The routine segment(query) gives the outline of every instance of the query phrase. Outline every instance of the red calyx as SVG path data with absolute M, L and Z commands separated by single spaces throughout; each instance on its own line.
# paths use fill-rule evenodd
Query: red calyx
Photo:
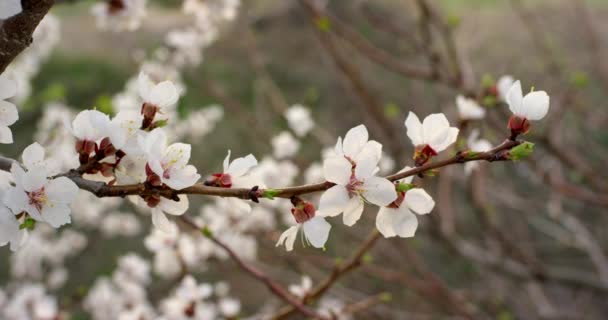
M 122 0 L 109 0 L 108 3 L 108 12 L 111 14 L 115 14 L 125 9 L 126 7 Z
M 292 197 L 291 200 L 292 204 L 294 204 L 294 208 L 291 209 L 291 212 L 295 219 L 297 223 L 302 223 L 307 221 L 311 219 L 315 216 L 316 208 L 311 202 L 305 201 L 298 197 Z
M 154 118 L 156 113 L 157 113 L 159 108 L 156 106 L 148 103 L 144 103 L 141 109 L 141 113 L 144 117 L 141 128 L 143 130 L 152 130 L 154 126 Z
M 508 129 L 512 130 L 511 131 L 511 139 L 514 140 L 518 135 L 522 134 L 526 134 L 529 130 L 530 126 L 530 122 L 525 118 L 514 115 L 512 115 L 509 119 L 508 125 Z
M 205 185 L 210 186 L 226 188 L 230 188 L 232 186 L 232 182 L 231 177 L 229 174 L 219 173 L 215 173 L 217 174 L 212 174 L 211 177 L 204 182 Z
M 432 148 L 427 144 L 424 145 L 416 146 L 414 156 L 414 158 L 416 166 L 421 166 L 428 162 L 432 157 L 437 155 L 438 153 Z

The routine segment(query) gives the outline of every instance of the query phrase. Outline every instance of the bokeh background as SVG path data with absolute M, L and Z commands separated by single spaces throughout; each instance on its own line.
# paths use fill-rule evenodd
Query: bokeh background
M 547 91 L 551 97 L 550 114 L 523 138 L 536 144 L 531 158 L 517 162 L 484 164 L 472 175 L 466 176 L 462 166 L 452 166 L 419 181 L 438 203 L 430 215 L 422 216 L 416 237 L 408 239 L 380 239 L 364 257 L 359 267 L 341 279 L 327 294 L 349 304 L 379 295 L 377 302 L 351 316 L 357 319 L 433 319 L 456 318 L 523 319 L 604 319 L 608 313 L 608 274 L 607 241 L 608 175 L 605 169 L 608 147 L 608 2 L 573 0 L 443 0 L 431 1 L 435 24 L 429 30 L 417 0 L 329 1 L 325 9 L 330 18 L 316 18 L 299 1 L 243 0 L 234 21 L 223 28 L 219 37 L 204 53 L 200 66 L 183 68 L 182 77 L 187 91 L 179 101 L 178 113 L 184 119 L 197 110 L 218 104 L 224 107 L 224 116 L 203 139 L 185 140 L 193 145 L 192 162 L 203 175 L 218 171 L 228 148 L 236 155 L 251 153 L 260 158 L 272 152 L 270 138 L 289 128 L 281 113 L 292 104 L 309 106 L 317 126 L 315 133 L 301 140 L 302 146 L 293 160 L 301 174 L 294 181 L 303 184 L 305 170 L 320 159 L 321 151 L 355 125 L 366 123 L 372 137 L 384 144 L 385 152 L 395 160 L 393 173 L 410 162 L 413 151 L 402 124 L 409 110 L 421 115 L 444 111 L 452 123 L 457 123 L 456 94 L 475 95 L 487 106 L 488 118 L 465 125 L 458 145 L 463 148 L 470 129 L 481 128 L 482 136 L 497 145 L 507 137 L 508 107 L 483 96 L 501 75 L 509 74 L 522 81 L 525 86 Z M 16 159 L 23 148 L 36 139 L 34 134 L 48 103 L 62 103 L 76 110 L 94 107 L 112 114 L 114 96 L 123 90 L 128 79 L 137 74 L 143 57 L 154 55 L 169 29 L 191 24 L 181 12 L 181 1 L 149 1 L 148 14 L 139 30 L 119 33 L 98 30 L 89 12 L 93 1 L 76 1 L 55 6 L 51 12 L 60 19 L 60 41 L 32 79 L 31 95 L 20 104 L 20 120 L 12 128 L 17 142 L 0 147 L 1 153 Z M 374 227 L 375 210 L 368 210 L 357 225 L 349 229 L 336 220 L 325 252 L 297 246 L 291 254 L 273 246 L 284 225 L 279 221 L 276 230 L 255 233 L 258 246 L 255 264 L 283 283 L 299 283 L 301 274 L 308 274 L 315 283 L 328 276 L 336 262 L 349 258 Z M 89 238 L 85 249 L 65 261 L 70 275 L 65 285 L 54 291 L 65 305 L 73 307 L 73 319 L 90 319 L 77 303 L 100 275 L 112 274 L 118 257 L 132 251 L 151 258 L 143 243 L 149 228 L 148 216 L 137 213 L 143 227 L 137 235 L 108 238 L 95 228 L 74 224 L 61 228 L 79 230 Z M 274 299 L 263 287 L 228 260 L 211 260 L 204 269 L 193 272 L 200 281 L 227 281 L 242 305 L 242 315 L 254 314 Z M 436 67 L 441 78 L 462 74 L 461 82 L 438 79 L 421 79 L 383 64 L 373 50 L 389 56 L 391 61 L 422 68 Z M 0 285 L 12 278 L 9 248 L 1 248 Z M 169 291 L 172 279 L 153 278 L 149 296 L 161 297 Z M 195 214 L 209 199 L 192 197 L 189 213 Z

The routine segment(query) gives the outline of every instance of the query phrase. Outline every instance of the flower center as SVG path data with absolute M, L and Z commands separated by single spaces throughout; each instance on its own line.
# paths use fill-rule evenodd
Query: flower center
M 45 192 L 45 188 L 43 187 L 40 189 L 35 191 L 27 192 L 26 192 L 28 196 L 29 200 L 29 204 L 33 206 L 41 213 L 43 207 L 46 203 L 48 199 L 48 198 Z

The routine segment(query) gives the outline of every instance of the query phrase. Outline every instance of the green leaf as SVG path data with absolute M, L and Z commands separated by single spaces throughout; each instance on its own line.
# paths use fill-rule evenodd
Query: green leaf
M 155 122 L 154 123 L 154 128 L 161 128 L 167 125 L 168 123 L 168 119 L 162 119 L 164 120 L 159 120 Z
M 397 191 L 400 192 L 405 192 L 415 187 L 414 184 L 406 183 L 399 183 L 399 185 L 397 187 Z
M 510 160 L 517 161 L 527 157 L 532 153 L 534 148 L 534 144 L 530 142 L 523 142 L 523 143 L 511 149 L 508 157 Z
M 272 200 L 278 195 L 280 194 L 280 191 L 275 189 L 265 189 L 262 194 L 262 198 L 266 198 Z
M 113 113 L 112 98 L 108 95 L 102 95 L 96 98 L 96 109 L 101 112 L 110 115 Z
M 385 114 L 387 118 L 392 119 L 396 118 L 399 114 L 399 108 L 396 104 L 391 102 L 391 103 L 386 104 L 384 107 L 384 114 Z
M 331 24 L 329 18 L 325 16 L 321 17 L 319 17 L 319 18 L 315 20 L 315 24 L 320 31 L 326 32 L 330 31 L 331 27 Z
M 212 232 L 209 228 L 205 226 L 201 230 L 202 235 L 206 237 L 207 238 L 211 238 L 213 237 L 213 233 Z
M 19 227 L 19 229 L 23 229 L 32 230 L 35 228 L 36 222 L 34 219 L 28 217 L 25 220 Z

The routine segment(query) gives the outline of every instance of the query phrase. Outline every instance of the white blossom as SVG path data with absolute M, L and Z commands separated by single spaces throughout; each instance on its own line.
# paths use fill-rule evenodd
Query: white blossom
M 325 160 L 323 166 L 324 176 L 327 181 L 337 184 L 324 192 L 320 200 L 319 211 L 322 216 L 334 216 L 344 213 L 343 218 L 344 225 L 353 226 L 360 218 L 364 208 L 364 201 L 380 206 L 385 206 L 394 201 L 397 197 L 394 186 L 389 180 L 375 175 L 377 171 L 381 153 L 381 146 L 377 142 L 367 141 L 367 129 L 363 126 L 359 126 L 350 130 L 346 135 L 342 144 L 340 138 L 335 152 L 343 154 Z
M 15 96 L 17 92 L 17 87 L 15 82 L 0 74 L 0 144 L 8 144 L 13 143 L 13 137 L 9 126 L 15 123 L 19 119 L 17 108 L 14 104 L 5 100 Z M 2 9 L 2 4 L 0 4 L 0 9 Z
M 549 109 L 550 98 L 545 91 L 533 91 L 523 96 L 522 91 L 521 83 L 518 79 L 512 86 L 507 93 L 506 100 L 512 113 L 516 116 L 529 120 L 540 120 L 545 117 Z
M 427 146 L 431 148 L 433 152 L 438 153 L 444 150 L 456 141 L 459 130 L 455 127 L 450 127 L 449 123 L 444 114 L 440 113 L 428 115 L 421 124 L 420 119 L 411 111 L 405 121 L 405 125 L 407 129 L 407 135 L 415 147 L 423 146 Z
M 500 100 L 506 102 L 507 96 L 507 94 L 509 90 L 513 85 L 515 81 L 515 79 L 510 75 L 504 75 L 499 78 L 497 82 L 496 87 Z
M 418 221 L 414 213 L 421 214 L 427 214 L 433 209 L 435 202 L 427 192 L 420 188 L 412 188 L 408 190 L 400 192 L 398 198 L 388 206 L 380 208 L 376 218 L 376 227 L 384 237 L 392 237 L 396 236 L 403 237 L 413 237 L 418 226 Z M 411 183 L 414 176 L 401 180 L 406 183 Z M 411 169 L 409 166 L 399 172 L 403 172 Z
M 283 131 L 278 135 L 272 138 L 271 142 L 273 149 L 273 154 L 277 159 L 281 159 L 293 157 L 296 154 L 300 147 L 300 142 L 296 139 L 287 131 Z
M 484 118 L 486 113 L 485 109 L 478 104 L 476 100 L 462 96 L 461 94 L 456 97 L 456 104 L 458 109 L 460 120 L 476 120 Z
M 309 109 L 301 105 L 297 104 L 287 109 L 284 115 L 288 122 L 289 127 L 293 130 L 298 137 L 303 137 L 313 129 L 315 125 L 314 120 L 313 120 Z
M 299 230 L 302 229 L 304 238 L 315 248 L 323 248 L 328 238 L 331 226 L 322 216 L 316 216 L 306 221 L 298 224 L 289 228 L 281 234 L 275 246 L 285 245 L 287 251 L 292 251 Z

